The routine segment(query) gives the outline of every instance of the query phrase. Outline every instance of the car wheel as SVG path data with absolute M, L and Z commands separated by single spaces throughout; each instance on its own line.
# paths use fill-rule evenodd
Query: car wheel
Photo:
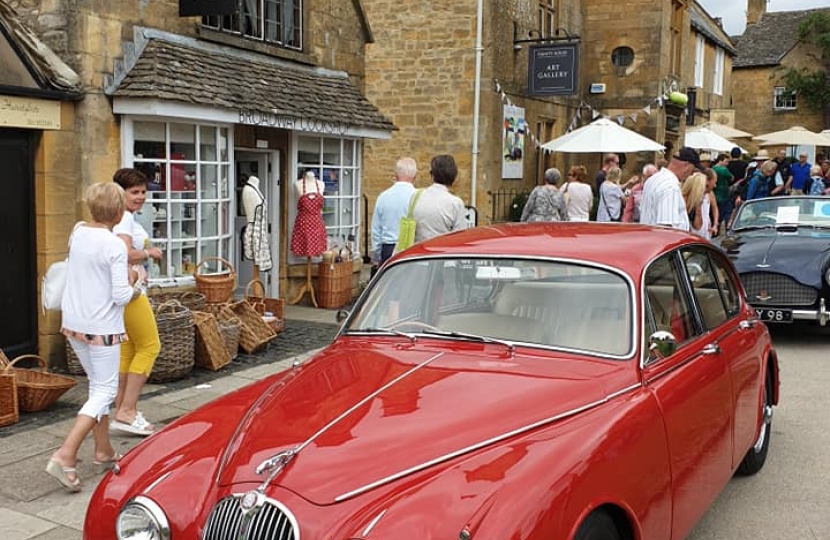
M 608 513 L 601 510 L 598 510 L 593 512 L 582 522 L 573 540 L 621 540 L 620 534 L 614 521 Z
M 771 423 L 773 410 L 772 393 L 772 386 L 768 378 L 765 387 L 765 398 L 763 403 L 761 412 L 762 416 L 762 424 L 759 436 L 755 443 L 748 451 L 744 457 L 738 468 L 737 473 L 744 476 L 753 475 L 762 469 L 765 463 L 769 448 L 771 433 Z

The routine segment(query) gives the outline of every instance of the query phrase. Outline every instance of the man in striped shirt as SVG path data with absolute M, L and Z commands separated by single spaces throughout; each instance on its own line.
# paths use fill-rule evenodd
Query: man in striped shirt
M 677 155 L 673 156 L 669 164 L 650 177 L 644 186 L 641 204 L 641 223 L 646 224 L 667 226 L 689 231 L 690 227 L 689 221 L 680 187 L 682 182 L 696 170 L 702 170 L 698 154 L 695 150 L 689 147 L 682 147 Z

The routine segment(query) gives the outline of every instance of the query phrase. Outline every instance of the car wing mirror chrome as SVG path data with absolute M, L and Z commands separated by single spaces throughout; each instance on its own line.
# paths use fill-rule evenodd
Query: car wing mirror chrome
M 649 336 L 648 342 L 649 348 L 649 363 L 672 355 L 677 349 L 677 341 L 675 337 L 671 332 L 661 330 L 655 332 Z
M 350 313 L 349 311 L 344 309 L 341 309 L 336 312 L 336 322 L 341 323 L 349 317 Z

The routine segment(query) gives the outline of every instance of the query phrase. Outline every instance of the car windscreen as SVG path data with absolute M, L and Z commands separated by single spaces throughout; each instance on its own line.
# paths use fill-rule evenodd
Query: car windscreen
M 824 197 L 774 197 L 747 201 L 742 204 L 733 224 L 733 230 L 742 230 L 768 228 L 776 228 L 796 226 L 808 228 L 830 228 L 830 198 Z
M 422 334 L 462 339 L 489 338 L 511 343 L 621 356 L 631 354 L 633 345 L 633 318 L 632 295 L 629 283 L 620 275 L 607 269 L 568 262 L 481 257 L 477 258 L 444 258 L 409 260 L 395 264 L 383 272 L 365 294 L 344 331 L 351 334 L 360 332 Z

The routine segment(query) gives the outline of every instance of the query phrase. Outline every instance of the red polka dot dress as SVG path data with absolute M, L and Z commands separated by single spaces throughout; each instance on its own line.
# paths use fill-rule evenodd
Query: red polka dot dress
M 292 252 L 299 256 L 307 257 L 312 256 L 317 256 L 327 250 L 328 242 L 325 227 L 322 216 L 322 210 L 325 199 L 321 193 L 305 193 L 305 183 L 303 183 L 303 193 L 297 202 L 297 214 L 294 225 L 290 246 Z

